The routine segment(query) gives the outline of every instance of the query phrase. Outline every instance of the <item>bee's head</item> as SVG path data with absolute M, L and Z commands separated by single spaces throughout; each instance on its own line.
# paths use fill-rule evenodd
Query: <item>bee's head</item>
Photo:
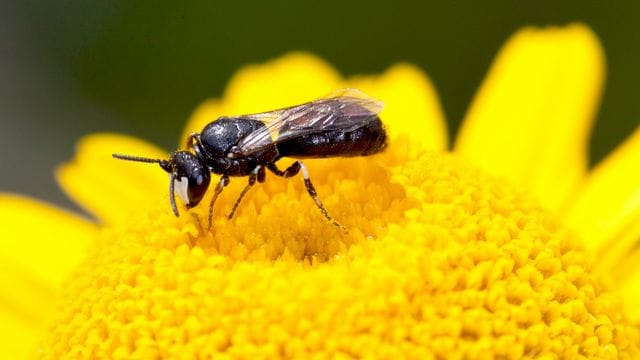
M 185 203 L 188 209 L 197 205 L 202 199 L 210 183 L 210 170 L 195 155 L 187 151 L 178 151 L 171 154 L 169 160 L 145 158 L 134 156 L 117 154 L 113 154 L 114 158 L 131 161 L 151 163 L 158 163 L 160 167 L 170 174 L 169 196 L 172 209 L 175 215 L 179 215 L 175 201 L 175 192 Z

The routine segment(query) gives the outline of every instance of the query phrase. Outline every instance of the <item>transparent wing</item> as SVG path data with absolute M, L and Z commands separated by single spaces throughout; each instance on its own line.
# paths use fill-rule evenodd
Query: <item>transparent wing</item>
M 328 97 L 291 107 L 263 113 L 247 115 L 241 117 L 263 122 L 266 126 L 251 133 L 240 141 L 237 148 L 240 155 L 246 156 L 256 152 L 272 144 L 281 142 L 285 140 L 310 134 L 334 130 L 341 130 L 347 132 L 352 131 L 365 125 L 372 121 L 383 108 L 383 103 L 355 89 L 344 89 L 333 93 Z

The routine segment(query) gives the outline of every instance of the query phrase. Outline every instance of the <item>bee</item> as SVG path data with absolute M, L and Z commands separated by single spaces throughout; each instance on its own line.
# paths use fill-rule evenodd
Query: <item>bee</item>
M 220 194 L 230 181 L 230 177 L 248 177 L 248 183 L 240 194 L 227 218 L 232 218 L 244 196 L 255 184 L 264 182 L 267 170 L 280 177 L 289 178 L 301 172 L 306 190 L 324 217 L 330 222 L 344 230 L 346 229 L 332 218 L 320 200 L 303 161 L 296 160 L 283 171 L 275 163 L 284 156 L 297 159 L 366 156 L 382 152 L 387 147 L 387 135 L 379 114 L 384 104 L 355 89 L 343 89 L 327 97 L 295 106 L 254 114 L 234 116 L 223 116 L 206 125 L 200 133 L 192 133 L 187 137 L 186 150 L 174 151 L 168 159 L 156 159 L 115 153 L 111 156 L 117 159 L 147 163 L 156 163 L 169 174 L 169 196 L 171 208 L 175 215 L 179 216 L 175 198 L 176 192 L 188 209 L 199 205 L 209 186 L 212 173 L 220 176 L 209 205 L 208 225 L 211 229 L 214 204 Z

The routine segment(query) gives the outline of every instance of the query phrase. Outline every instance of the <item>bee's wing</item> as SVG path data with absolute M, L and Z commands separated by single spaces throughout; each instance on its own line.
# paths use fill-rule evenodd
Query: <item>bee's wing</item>
M 383 107 L 383 102 L 374 99 L 355 89 L 345 89 L 331 94 L 330 97 L 324 98 L 296 106 L 264 113 L 243 116 L 241 117 L 263 122 L 266 126 L 249 134 L 238 143 L 238 150 L 240 154 L 246 156 L 256 152 L 270 145 L 305 135 L 333 130 L 352 131 L 367 124 L 376 117 Z

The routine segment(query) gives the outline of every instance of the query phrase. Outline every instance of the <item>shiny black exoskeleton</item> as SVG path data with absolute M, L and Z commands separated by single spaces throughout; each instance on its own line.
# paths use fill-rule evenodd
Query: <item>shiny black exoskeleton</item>
M 337 226 L 343 227 L 331 218 L 319 199 L 305 166 L 300 160 L 296 161 L 283 171 L 274 164 L 282 157 L 313 158 L 366 156 L 380 152 L 386 147 L 386 132 L 378 114 L 382 108 L 382 103 L 355 90 L 349 89 L 336 96 L 270 112 L 232 117 L 221 117 L 205 126 L 201 133 L 192 133 L 187 140 L 187 151 L 175 151 L 168 160 L 154 159 L 126 155 L 112 154 L 119 159 L 143 162 L 157 163 L 170 174 L 170 201 L 174 214 L 179 216 L 174 195 L 176 191 L 189 208 L 196 206 L 202 199 L 210 183 L 210 172 L 221 175 L 211 200 L 209 211 L 209 227 L 212 219 L 214 203 L 224 187 L 228 185 L 230 176 L 249 176 L 249 181 L 231 210 L 229 218 L 233 216 L 242 198 L 255 182 L 264 182 L 267 168 L 277 176 L 290 177 L 301 171 L 307 191 L 326 218 Z

